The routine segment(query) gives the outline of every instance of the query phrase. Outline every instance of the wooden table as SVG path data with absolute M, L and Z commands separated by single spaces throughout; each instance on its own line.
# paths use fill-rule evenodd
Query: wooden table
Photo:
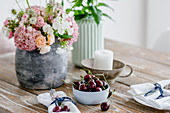
M 145 83 L 149 82 L 154 83 L 158 81 L 166 79 L 170 79 L 170 54 L 163 53 L 143 48 L 130 45 L 117 42 L 108 40 L 105 40 L 105 48 L 111 50 L 115 52 L 115 59 L 121 60 L 123 62 L 132 66 L 135 72 L 130 77 L 126 78 L 117 78 L 115 83 L 110 83 L 111 88 L 115 88 L 116 92 L 114 94 L 111 99 L 112 106 L 108 112 L 115 113 L 113 112 L 118 112 L 122 113 L 127 112 L 142 113 L 140 112 L 150 113 L 154 112 L 161 113 L 167 112 L 166 113 L 170 112 L 170 111 L 162 111 L 151 108 L 140 104 L 134 100 L 132 98 L 127 92 L 130 88 L 129 86 L 134 84 Z M 47 90 L 28 90 L 21 87 L 20 86 L 16 78 L 14 62 L 15 53 L 8 53 L 0 56 L 0 113 L 6 113 L 10 112 L 19 113 L 34 113 L 39 112 L 43 113 L 47 112 L 47 108 L 37 102 L 36 96 L 41 93 L 49 91 Z M 80 69 L 76 68 L 71 62 L 70 56 L 68 59 L 68 72 L 67 79 L 76 79 L 79 75 L 83 73 Z M 78 104 L 78 107 L 82 113 L 92 113 L 101 112 L 99 105 L 95 106 L 89 106 Z M 71 93 L 72 95 L 71 85 L 65 84 L 61 87 L 55 89 L 58 91 L 63 90 L 66 94 Z M 125 75 L 125 72 L 121 74 L 121 75 Z

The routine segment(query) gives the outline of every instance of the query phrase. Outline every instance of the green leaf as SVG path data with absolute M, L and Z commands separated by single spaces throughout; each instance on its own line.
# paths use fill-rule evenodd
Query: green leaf
M 73 6 L 72 8 L 78 7 L 82 5 L 83 0 L 77 0 Z
M 106 17 L 115 22 L 115 20 L 114 20 L 108 15 L 104 13 L 102 15 Z
M 71 10 L 72 12 L 72 9 L 66 9 L 66 13 L 68 14 Z
M 93 0 L 87 0 L 87 5 L 89 6 L 91 2 L 93 5 Z
M 64 6 L 64 0 L 62 0 L 61 5 Z
M 104 3 L 100 3 L 95 6 L 97 7 L 102 6 L 110 8 L 113 12 L 114 10 L 114 9 L 108 5 Z
M 86 13 L 82 10 L 74 10 L 75 15 L 82 15 Z
M 59 33 L 59 37 L 61 37 L 63 39 L 69 39 L 74 37 L 71 35 L 66 34 L 60 35 Z
M 91 2 L 91 0 L 87 0 L 87 3 L 88 7 Z
M 75 20 L 77 20 L 75 21 L 80 20 L 87 17 L 89 15 L 87 14 L 78 14 L 80 15 L 75 15 Z
M 99 25 L 102 15 L 102 11 L 98 9 L 92 5 L 91 8 L 92 6 L 92 14 L 97 25 L 98 23 Z

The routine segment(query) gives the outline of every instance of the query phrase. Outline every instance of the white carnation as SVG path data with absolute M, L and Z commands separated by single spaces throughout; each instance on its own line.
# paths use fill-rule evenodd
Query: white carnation
M 48 24 L 47 24 L 43 26 L 43 31 L 51 35 L 53 35 L 53 31 L 52 27 Z
M 68 35 L 72 35 L 74 31 L 74 29 L 72 28 L 70 28 L 66 31 L 68 31 Z
M 54 18 L 55 22 L 60 22 L 61 18 L 62 17 L 57 16 L 59 17 L 56 17 L 55 20 Z
M 65 33 L 65 30 L 60 26 L 58 30 L 58 33 L 62 35 Z
M 32 27 L 30 25 L 29 27 L 28 25 L 27 30 L 31 32 L 32 31 Z
M 66 48 L 68 51 L 72 51 L 74 49 L 72 48 L 74 47 L 70 46 Z
M 29 20 L 30 24 L 35 24 L 37 22 L 37 18 L 35 17 L 31 17 Z
M 2 27 L 2 30 L 3 34 L 7 34 L 6 33 L 8 30 L 8 28 L 4 27 Z
M 63 29 L 68 29 L 70 26 L 68 21 L 62 21 L 62 26 L 61 24 L 62 28 Z
M 49 29 L 47 33 L 51 35 L 53 35 L 53 32 L 55 32 L 51 29 L 53 28 Z
M 64 53 L 64 49 L 60 48 L 57 48 L 56 53 L 60 54 Z
M 59 29 L 60 24 L 61 23 L 57 21 L 55 22 L 54 22 L 52 26 L 55 30 Z
M 68 15 L 64 13 L 65 14 L 62 14 L 63 19 L 64 21 L 67 17 L 68 19 Z
M 43 30 L 44 32 L 48 32 L 48 30 L 52 27 L 48 24 L 47 24 L 43 26 Z
M 40 48 L 40 54 L 44 54 L 50 51 L 51 50 L 51 46 L 48 46 L 46 45 Z

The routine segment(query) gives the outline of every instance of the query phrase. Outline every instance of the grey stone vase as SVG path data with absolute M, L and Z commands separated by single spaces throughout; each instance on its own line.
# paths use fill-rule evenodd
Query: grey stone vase
M 28 51 L 22 50 L 18 48 L 16 49 L 15 62 L 16 74 L 19 82 L 21 86 L 30 89 L 46 89 L 55 88 L 61 86 L 63 83 L 64 82 L 60 79 L 65 79 L 67 71 L 67 55 L 66 50 L 64 53 L 60 54 L 57 54 L 56 51 L 58 46 L 59 48 L 59 45 L 53 44 L 51 48 L 51 51 L 45 54 L 40 54 L 38 50 L 30 51 Z

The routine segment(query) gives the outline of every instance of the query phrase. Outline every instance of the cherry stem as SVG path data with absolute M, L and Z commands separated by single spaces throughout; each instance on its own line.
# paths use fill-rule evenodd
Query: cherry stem
M 75 86 L 77 86 L 72 82 L 67 80 L 61 79 L 61 80 L 65 82 L 66 81 L 70 83 Z
M 91 75 L 92 74 L 90 70 L 86 69 L 81 69 L 81 70 L 86 72 L 86 74 L 90 74 Z
M 111 96 L 107 99 L 107 103 L 111 98 L 111 97 L 115 91 L 115 88 L 112 92 Z M 110 93 L 110 92 L 109 91 L 109 93 Z
M 105 82 L 108 83 L 104 75 L 105 74 L 94 74 L 97 76 L 101 76 L 102 75 L 104 79 Z
M 87 85 L 93 80 L 91 79 L 87 82 L 88 83 L 84 85 Z
M 80 74 L 81 79 L 81 83 L 83 81 L 84 77 L 81 75 Z

